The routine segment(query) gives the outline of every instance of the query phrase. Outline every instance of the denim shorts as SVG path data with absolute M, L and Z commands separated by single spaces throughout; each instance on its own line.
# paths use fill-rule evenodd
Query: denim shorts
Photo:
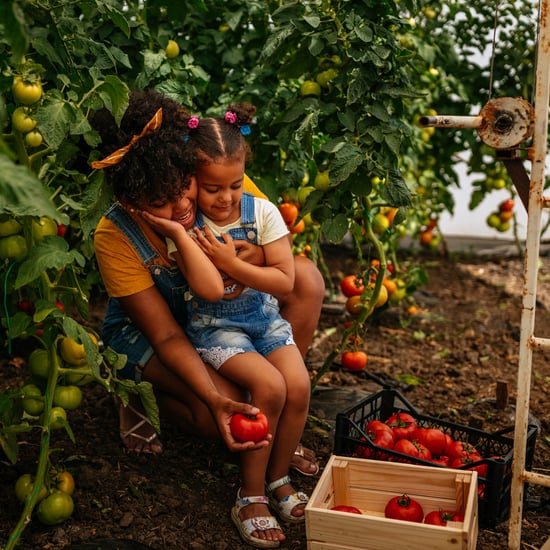
M 292 329 L 289 323 L 280 316 L 276 299 L 269 295 L 253 292 L 253 297 L 246 291 L 236 299 L 210 303 L 205 306 L 207 310 L 194 311 L 189 315 L 187 333 L 204 362 L 208 363 L 217 369 L 230 358 L 238 354 L 248 352 L 257 352 L 265 357 L 280 347 L 294 344 Z
M 125 366 L 116 373 L 118 377 L 124 379 L 132 380 L 136 383 L 140 383 L 142 378 L 142 373 L 145 366 L 154 354 L 154 351 L 145 337 L 128 319 L 127 322 L 122 323 L 115 327 L 110 331 L 104 331 L 102 337 L 105 344 L 120 354 L 127 355 L 127 360 Z

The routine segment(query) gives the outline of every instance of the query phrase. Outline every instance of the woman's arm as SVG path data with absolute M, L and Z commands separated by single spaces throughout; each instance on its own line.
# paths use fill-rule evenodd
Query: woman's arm
M 181 379 L 210 410 L 225 442 L 231 451 L 240 451 L 252 448 L 258 448 L 268 444 L 267 440 L 256 446 L 251 447 L 250 442 L 244 445 L 235 441 L 230 432 L 229 421 L 233 413 L 240 412 L 246 414 L 256 414 L 258 409 L 249 404 L 236 402 L 219 393 L 204 364 L 182 329 L 173 316 L 167 304 L 154 286 L 143 291 L 119 299 L 127 315 L 148 340 L 156 355 L 163 365 Z
M 206 225 L 201 232 L 196 231 L 198 243 L 217 268 L 224 272 L 237 281 L 254 289 L 271 294 L 283 295 L 291 292 L 294 285 L 294 264 L 291 247 L 286 235 L 262 247 L 265 257 L 265 265 L 260 266 L 249 263 L 240 258 L 236 250 L 234 242 L 228 234 L 221 235 L 225 242 L 220 242 Z
M 163 235 L 172 239 L 178 249 L 174 256 L 179 267 L 193 291 L 199 296 L 210 301 L 216 301 L 223 298 L 224 292 L 223 280 L 217 268 L 209 259 L 181 224 L 172 220 L 155 216 L 144 211 L 140 214 L 154 229 Z

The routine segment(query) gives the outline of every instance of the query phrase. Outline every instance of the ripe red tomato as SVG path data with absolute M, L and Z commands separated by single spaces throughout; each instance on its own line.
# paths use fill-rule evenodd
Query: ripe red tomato
M 445 454 L 445 450 L 447 442 L 445 435 L 439 428 L 426 428 L 422 427 L 417 429 L 416 439 L 426 447 L 428 448 L 432 455 L 437 455 L 437 456 Z
M 433 525 L 446 526 L 448 521 L 462 522 L 465 520 L 463 515 L 451 510 L 438 510 L 430 512 L 426 515 L 424 519 L 424 523 Z
M 515 204 L 514 200 L 510 198 L 510 199 L 505 200 L 500 203 L 499 208 L 500 212 L 508 212 L 512 211 L 515 205 Z
M 419 456 L 419 450 L 417 446 L 411 441 L 407 439 L 398 439 L 394 445 L 393 450 L 413 457 L 418 458 Z
M 450 457 L 451 463 L 458 458 L 468 458 L 472 456 L 480 456 L 480 453 L 476 450 L 474 446 L 466 442 L 458 441 L 454 441 L 451 445 L 446 448 L 446 454 Z
M 240 442 L 245 442 L 252 441 L 256 443 L 265 439 L 268 433 L 268 421 L 266 416 L 261 412 L 255 415 L 247 415 L 239 413 L 234 414 L 230 421 L 230 430 L 235 439 Z
M 396 439 L 407 439 L 411 440 L 415 439 L 417 428 L 418 427 L 415 418 L 411 415 L 404 412 L 395 412 L 386 422 L 393 430 L 396 436 Z
M 288 202 L 284 202 L 279 206 L 279 210 L 287 226 L 293 226 L 295 223 L 299 212 L 298 208 L 295 204 Z
M 419 503 L 405 494 L 391 498 L 386 505 L 385 510 L 385 517 L 387 518 L 421 523 L 423 521 L 424 515 L 422 507 Z
M 362 514 L 362 512 L 357 508 L 353 506 L 345 505 L 338 505 L 331 507 L 331 510 L 350 513 L 358 514 Z
M 342 293 L 348 298 L 352 296 L 358 296 L 362 294 L 364 290 L 364 282 L 362 278 L 356 275 L 348 275 L 341 280 L 340 286 Z
M 395 442 L 395 435 L 389 426 L 379 420 L 371 420 L 366 427 L 366 432 L 369 440 L 376 446 L 388 449 L 392 449 Z M 359 446 L 357 449 L 357 455 L 362 458 L 369 458 L 383 460 L 388 460 L 388 455 L 366 446 Z
M 448 456 L 444 455 L 440 455 L 438 456 L 432 456 L 432 457 L 431 461 L 435 464 L 437 464 L 444 467 L 450 467 L 450 460 Z
M 488 467 L 488 463 L 482 463 L 483 458 L 479 455 L 472 454 L 467 457 L 459 457 L 451 462 L 451 467 L 457 469 L 467 467 L 468 470 L 477 471 L 479 476 L 483 477 L 487 476 Z
M 347 370 L 354 371 L 358 371 L 363 370 L 366 366 L 368 361 L 368 357 L 366 353 L 362 351 L 347 351 L 342 354 L 342 364 Z

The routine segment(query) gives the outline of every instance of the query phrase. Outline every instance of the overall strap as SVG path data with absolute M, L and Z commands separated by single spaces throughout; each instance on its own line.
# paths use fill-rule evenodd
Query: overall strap
M 122 206 L 118 203 L 114 203 L 105 213 L 105 217 L 111 221 L 125 234 L 140 256 L 144 264 L 147 265 L 158 256 L 157 252 L 153 249 L 141 230 L 135 222 Z
M 241 225 L 249 225 L 254 224 L 255 220 L 254 201 L 254 196 L 248 192 L 244 192 L 242 196 L 241 205 Z

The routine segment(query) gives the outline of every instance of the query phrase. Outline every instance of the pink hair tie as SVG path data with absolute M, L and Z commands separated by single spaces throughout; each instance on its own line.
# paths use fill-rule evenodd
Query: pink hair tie
M 237 121 L 237 114 L 231 111 L 227 111 L 224 117 L 226 122 L 233 124 Z
M 187 124 L 190 129 L 194 129 L 198 127 L 199 123 L 199 117 L 195 115 L 194 115 L 190 117 Z

